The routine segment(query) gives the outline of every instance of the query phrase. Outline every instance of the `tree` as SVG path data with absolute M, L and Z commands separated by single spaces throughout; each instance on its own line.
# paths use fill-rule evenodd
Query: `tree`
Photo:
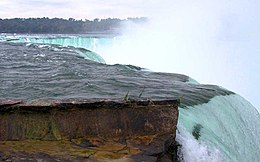
M 85 19 L 85 21 L 79 20 L 72 18 L 67 19 L 69 20 L 58 18 L 49 19 L 48 17 L 44 17 L 42 18 L 30 18 L 26 19 L 22 18 L 6 19 L 0 19 L 0 33 L 33 33 L 38 34 L 42 33 L 65 34 L 81 34 L 91 32 L 101 32 L 114 33 L 119 27 L 121 22 L 124 21 L 132 21 L 136 23 L 144 22 L 144 18 L 131 18 L 126 20 L 122 20 L 113 18 L 103 19 L 99 19 L 97 18 L 92 21 Z

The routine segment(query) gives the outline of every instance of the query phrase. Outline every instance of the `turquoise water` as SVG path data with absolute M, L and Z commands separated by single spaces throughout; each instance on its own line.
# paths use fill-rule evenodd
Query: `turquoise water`
M 113 41 L 113 37 L 97 37 L 93 36 L 91 37 L 87 36 L 81 37 L 83 36 L 71 35 L 23 35 L 7 35 L 6 37 L 2 37 L 2 40 L 8 40 L 9 42 L 22 43 L 27 42 L 25 43 L 30 43 L 47 44 L 60 45 L 64 47 L 68 47 L 70 46 L 78 48 L 84 48 L 92 51 L 96 51 L 100 48 L 104 47 L 105 46 L 109 46 Z
M 259 148 L 260 140 L 259 136 L 260 132 L 260 118 L 258 113 L 252 105 L 240 96 L 236 94 L 225 96 L 217 96 L 213 98 L 207 103 L 188 107 L 188 109 L 180 109 L 178 128 L 181 130 L 177 136 L 177 141 L 183 144 L 182 152 L 183 152 L 185 161 L 231 161 L 248 161 L 257 162 L 260 158 L 260 146 Z M 191 134 L 196 124 L 200 124 L 202 126 L 199 139 L 197 141 Z
M 129 96 L 135 98 L 143 91 L 142 99 L 167 99 L 177 98 L 181 100 L 178 128 L 177 140 L 182 146 L 180 153 L 183 161 L 193 162 L 194 161 L 202 162 L 215 161 L 229 161 L 256 162 L 260 161 L 260 139 L 258 136 L 260 133 L 260 118 L 259 114 L 251 104 L 239 95 L 218 86 L 200 84 L 193 79 L 182 74 L 158 73 L 145 70 L 141 68 L 129 65 L 107 65 L 102 57 L 97 52 L 104 47 L 110 46 L 115 38 L 111 37 L 99 37 L 51 35 L 33 35 L 26 36 L 14 35 L 2 36 L 0 38 L 1 57 L 0 66 L 0 80 L 2 85 L 0 89 L 0 98 L 19 98 L 28 99 L 51 98 L 123 98 L 129 91 Z M 193 131 L 199 127 L 195 136 Z

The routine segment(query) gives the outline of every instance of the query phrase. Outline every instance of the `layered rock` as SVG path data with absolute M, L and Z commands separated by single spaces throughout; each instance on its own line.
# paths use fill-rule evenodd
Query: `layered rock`
M 5 160 L 19 161 L 20 158 L 39 160 L 43 160 L 61 161 L 65 160 L 72 161 L 109 161 L 113 160 L 120 161 L 174 161 L 174 153 L 175 137 L 178 115 L 178 110 L 179 100 L 146 101 L 94 100 L 72 100 L 36 100 L 32 101 L 12 100 L 4 100 L 0 101 L 0 159 Z

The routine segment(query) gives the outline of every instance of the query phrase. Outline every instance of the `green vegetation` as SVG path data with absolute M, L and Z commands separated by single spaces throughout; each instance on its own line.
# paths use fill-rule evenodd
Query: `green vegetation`
M 101 19 L 95 19 L 92 21 L 85 19 L 87 20 L 76 20 L 72 18 L 67 19 L 55 18 L 52 19 L 43 17 L 45 18 L 30 18 L 26 19 L 22 18 L 4 19 L 0 19 L 0 33 L 21 33 L 44 34 L 48 33 L 53 34 L 80 34 L 97 32 L 108 33 L 117 33 L 121 23 L 128 22 L 140 23 L 148 21 L 147 20 L 147 18 L 130 18 L 123 20 L 115 18 Z

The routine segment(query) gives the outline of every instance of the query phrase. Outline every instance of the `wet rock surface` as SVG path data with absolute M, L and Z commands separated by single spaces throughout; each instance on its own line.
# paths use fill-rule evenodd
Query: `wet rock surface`
M 174 157 L 172 150 L 175 144 L 175 137 L 178 115 L 178 110 L 179 100 L 168 100 L 153 101 L 147 100 L 143 101 L 131 100 L 124 101 L 115 99 L 113 100 L 105 100 L 93 99 L 83 100 L 69 99 L 67 100 L 35 100 L 31 101 L 15 100 L 0 100 L 0 161 L 55 161 L 145 161 L 149 162 L 156 161 L 173 161 Z

